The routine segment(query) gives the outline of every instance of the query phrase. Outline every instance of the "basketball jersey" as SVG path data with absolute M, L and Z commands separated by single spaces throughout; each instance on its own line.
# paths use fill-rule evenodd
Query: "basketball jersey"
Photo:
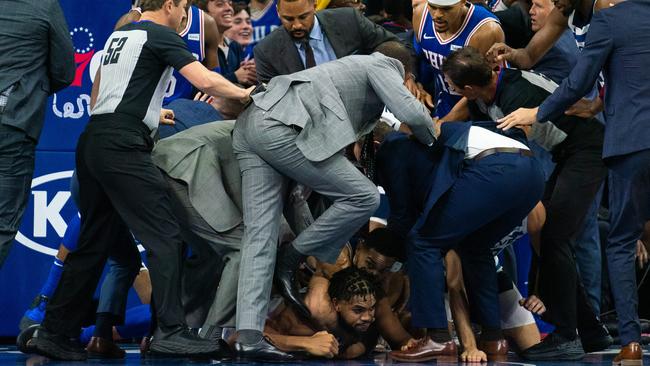
M 508 9 L 508 6 L 501 0 L 488 0 L 487 5 L 489 9 L 493 12 L 499 11 L 503 11 Z
M 468 45 L 473 34 L 484 24 L 491 21 L 499 23 L 499 19 L 486 9 L 482 7 L 469 4 L 467 14 L 463 23 L 460 28 L 453 36 L 446 40 L 442 40 L 440 36 L 435 30 L 432 18 L 429 13 L 428 7 L 425 7 L 420 24 L 416 39 L 415 46 L 416 53 L 427 60 L 434 77 L 436 95 L 434 116 L 443 117 L 449 113 L 453 107 L 462 97 L 460 94 L 451 91 L 444 78 L 442 71 L 442 64 L 448 55 L 455 50 L 460 49 Z
M 578 47 L 581 51 L 584 48 L 587 34 L 589 28 L 590 22 L 594 12 L 596 4 L 596 0 L 593 0 L 593 4 L 590 13 L 585 17 L 581 16 L 581 14 L 577 13 L 575 9 L 570 13 L 568 20 L 568 25 L 574 36 Z
M 188 49 L 195 57 L 201 63 L 205 57 L 204 26 L 204 12 L 195 6 L 191 6 L 187 14 L 187 23 L 184 29 L 179 34 L 186 44 Z M 182 98 L 191 99 L 193 98 L 192 92 L 193 88 L 192 84 L 179 73 L 177 69 L 174 71 L 166 90 L 163 105 L 165 105 L 176 99 Z
M 251 14 L 251 22 L 253 29 L 253 39 L 251 44 L 251 48 L 277 28 L 281 26 L 281 21 L 276 9 L 277 4 L 277 0 L 270 0 L 266 7 L 258 13 L 254 14 Z

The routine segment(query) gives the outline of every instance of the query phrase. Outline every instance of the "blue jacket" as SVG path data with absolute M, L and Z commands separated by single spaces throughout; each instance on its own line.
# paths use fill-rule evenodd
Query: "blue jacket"
M 596 12 L 591 22 L 585 47 L 580 54 L 576 65 L 569 76 L 539 108 L 537 116 L 538 121 L 552 120 L 587 93 L 593 85 L 602 69 L 605 77 L 605 110 L 606 126 L 603 153 L 604 158 L 632 153 L 650 148 L 650 73 L 646 70 L 650 62 L 650 43 L 646 37 L 650 32 L 650 3 L 646 0 L 628 0 L 613 7 Z

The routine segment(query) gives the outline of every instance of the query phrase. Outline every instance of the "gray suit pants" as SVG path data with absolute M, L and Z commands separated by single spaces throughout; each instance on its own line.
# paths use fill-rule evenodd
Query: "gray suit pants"
M 194 208 L 190 201 L 187 185 L 171 178 L 165 174 L 170 186 L 172 207 L 180 225 L 183 238 L 191 247 L 194 253 L 204 257 L 213 256 L 219 256 L 223 265 L 220 281 L 214 297 L 199 293 L 189 298 L 209 298 L 214 300 L 210 305 L 203 326 L 206 330 L 209 326 L 230 327 L 235 325 L 236 298 L 238 284 L 240 260 L 240 251 L 244 228 L 242 223 L 227 232 L 218 232 L 213 229 Z M 218 206 L 219 202 L 213 203 Z
M 245 229 L 242 250 L 237 308 L 237 329 L 263 330 L 271 289 L 283 202 L 290 180 L 294 180 L 329 198 L 333 203 L 314 223 L 296 237 L 293 244 L 298 251 L 306 255 L 312 255 L 321 261 L 334 263 L 344 244 L 370 217 L 379 206 L 378 188 L 347 160 L 341 153 L 320 162 L 309 161 L 297 147 L 295 141 L 299 132 L 280 122 L 264 118 L 264 112 L 253 105 L 238 118 L 233 135 L 233 148 L 242 172 L 242 187 Z

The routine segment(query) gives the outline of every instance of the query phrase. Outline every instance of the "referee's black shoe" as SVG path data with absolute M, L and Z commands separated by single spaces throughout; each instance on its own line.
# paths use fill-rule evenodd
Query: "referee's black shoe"
M 222 351 L 220 343 L 201 338 L 197 335 L 192 334 L 187 327 L 180 325 L 171 329 L 164 330 L 160 327 L 157 328 L 153 335 L 150 345 L 150 351 L 153 355 L 170 356 L 186 356 L 191 357 L 195 356 L 200 357 L 220 358 Z
M 52 333 L 42 326 L 38 326 L 35 330 L 31 339 L 29 342 L 29 350 L 40 355 L 56 360 L 79 361 L 83 361 L 87 359 L 87 353 L 83 346 L 78 341 L 62 335 Z

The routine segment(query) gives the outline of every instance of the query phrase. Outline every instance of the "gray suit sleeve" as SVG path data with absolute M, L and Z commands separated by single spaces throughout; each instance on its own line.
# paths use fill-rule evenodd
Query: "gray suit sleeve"
M 50 93 L 56 92 L 68 86 L 73 82 L 75 74 L 74 49 L 65 18 L 58 1 L 49 1 L 50 4 L 48 13 L 50 17 L 49 21 L 50 27 L 49 32 L 48 73 L 50 81 Z
M 369 54 L 373 52 L 376 47 L 385 42 L 390 41 L 400 41 L 395 35 L 384 28 L 374 23 L 360 13 L 360 12 L 353 9 L 353 12 L 359 28 L 362 44 L 365 49 L 365 53 Z
M 433 121 L 426 107 L 413 96 L 404 85 L 404 71 L 398 61 L 382 56 L 378 58 L 378 62 L 374 62 L 369 66 L 368 75 L 369 80 L 372 87 L 375 92 L 397 119 L 408 125 L 416 138 L 422 143 L 426 145 L 432 144 L 435 140 L 435 133 Z

